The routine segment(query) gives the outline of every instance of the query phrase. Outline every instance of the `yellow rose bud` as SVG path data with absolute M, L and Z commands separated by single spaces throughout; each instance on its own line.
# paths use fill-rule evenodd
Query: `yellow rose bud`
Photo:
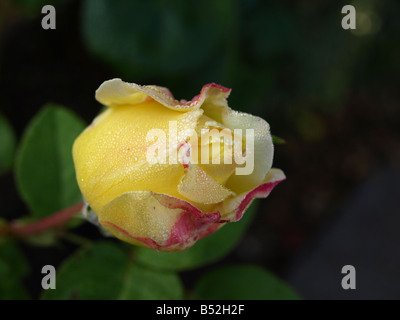
M 141 86 L 124 82 L 119 79 L 113 79 L 103 83 L 96 92 L 96 100 L 110 108 L 98 116 L 93 122 L 76 140 L 73 147 L 73 154 L 78 184 L 85 199 L 96 214 L 101 225 L 117 238 L 133 244 L 165 251 L 177 251 L 189 248 L 199 239 L 216 231 L 227 222 L 234 222 L 241 218 L 253 199 L 267 196 L 276 184 L 286 178 L 281 170 L 272 168 L 273 146 L 268 123 L 261 118 L 229 109 L 227 99 L 231 90 L 215 84 L 204 85 L 199 96 L 190 101 L 176 100 L 166 88 L 154 86 Z

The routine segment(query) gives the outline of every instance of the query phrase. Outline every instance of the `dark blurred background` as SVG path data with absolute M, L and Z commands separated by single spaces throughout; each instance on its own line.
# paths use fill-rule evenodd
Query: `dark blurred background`
M 287 177 L 261 205 L 257 217 L 239 247 L 227 259 L 258 263 L 284 278 L 306 299 L 400 299 L 400 211 L 398 201 L 400 194 L 400 101 L 399 97 L 400 47 L 400 2 L 395 0 L 330 1 L 324 0 L 263 1 L 259 0 L 150 1 L 106 0 L 60 0 L 56 1 L 0 0 L 0 109 L 20 138 L 24 128 L 44 104 L 50 101 L 72 109 L 89 123 L 102 107 L 94 100 L 94 92 L 103 81 L 116 77 L 140 84 L 155 84 L 168 87 L 178 99 L 190 99 L 198 93 L 204 83 L 215 82 L 233 89 L 229 101 L 230 107 L 263 117 L 270 123 L 272 133 L 286 140 L 286 144 L 275 146 L 274 166 L 283 169 Z M 27 210 L 17 193 L 11 173 L 0 178 L 1 208 L 3 218 L 14 219 L 24 215 Z M 357 290 L 343 290 L 341 286 L 341 268 L 349 263 L 357 269 Z M 357 30 L 345 30 L 341 28 L 342 7 L 348 4 L 355 5 L 357 16 Z M 56 9 L 56 30 L 43 30 L 41 26 L 43 4 L 53 4 Z M 47 249 L 37 249 L 34 255 L 39 266 L 41 256 L 63 254 Z M 97 232 L 89 226 L 82 231 L 92 235 Z

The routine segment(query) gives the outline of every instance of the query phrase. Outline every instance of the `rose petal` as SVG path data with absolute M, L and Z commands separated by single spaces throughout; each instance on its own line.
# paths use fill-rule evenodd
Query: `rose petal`
M 248 191 L 259 185 L 264 179 L 267 173 L 271 168 L 272 164 L 274 149 L 269 125 L 266 121 L 259 117 L 251 115 L 246 113 L 235 111 L 228 107 L 226 99 L 211 99 L 202 103 L 202 108 L 205 116 L 209 117 L 231 129 L 241 129 L 242 136 L 246 138 L 246 129 L 254 129 L 254 169 L 251 174 L 245 175 L 237 175 L 233 174 L 226 184 L 227 187 L 237 193 Z
M 179 196 L 177 187 L 184 172 L 182 164 L 177 161 L 173 162 L 167 160 L 168 164 L 150 163 L 147 158 L 147 152 L 151 146 L 155 144 L 155 140 L 147 140 L 147 135 L 151 129 L 155 128 L 165 133 L 165 139 L 167 144 L 170 138 L 169 123 L 175 121 L 177 134 L 176 141 L 178 145 L 186 142 L 190 135 L 189 129 L 195 129 L 197 122 L 203 111 L 199 109 L 183 113 L 166 108 L 155 101 L 151 100 L 132 107 L 122 107 L 109 109 L 106 115 L 102 114 L 101 119 L 92 126 L 86 129 L 76 140 L 73 147 L 73 154 L 78 183 L 85 198 L 96 213 L 109 201 L 127 191 L 138 191 L 145 190 Z
M 191 201 L 202 204 L 211 204 L 218 203 L 224 200 L 228 197 L 235 194 L 234 193 L 220 184 L 215 179 L 199 166 L 194 164 L 190 164 L 186 170 L 185 168 L 185 173 L 182 178 L 178 187 L 179 193 Z
M 266 198 L 275 186 L 279 183 L 286 179 L 286 178 L 282 170 L 274 168 L 272 168 L 268 173 L 264 180 L 262 184 L 258 186 L 249 192 L 247 192 L 240 194 L 235 197 L 228 199 L 222 203 L 216 208 L 221 214 L 222 219 L 225 221 L 236 221 L 240 220 L 244 213 L 250 205 L 253 200 L 257 198 Z
M 104 82 L 96 91 L 96 99 L 101 103 L 110 107 L 116 107 L 121 105 L 136 104 L 146 101 L 149 97 L 169 108 L 178 111 L 188 111 L 200 108 L 205 101 L 212 103 L 218 104 L 225 100 L 228 97 L 231 90 L 219 85 L 213 83 L 203 86 L 201 93 L 190 101 L 179 101 L 175 99 L 167 88 L 152 85 L 142 86 L 132 83 L 128 83 L 116 78 Z
M 253 159 L 250 157 L 246 158 L 248 162 L 253 162 L 249 165 L 254 165 L 252 173 L 248 175 L 243 175 L 233 174 L 227 182 L 226 186 L 237 193 L 248 191 L 261 184 L 265 178 L 272 165 L 274 151 L 272 139 L 270 132 L 269 124 L 264 120 L 258 117 L 248 114 L 227 109 L 226 108 L 222 115 L 224 125 L 233 128 L 242 129 L 242 135 L 248 139 L 246 132 L 247 128 L 254 130 L 254 145 L 252 149 L 245 151 L 249 154 L 253 151 Z
M 279 182 L 286 178 L 280 169 L 272 169 L 273 146 L 268 123 L 260 118 L 244 113 L 234 111 L 228 107 L 227 99 L 231 90 L 215 84 L 209 84 L 202 87 L 201 93 L 190 101 L 176 100 L 166 88 L 155 86 L 142 86 L 124 82 L 119 79 L 112 79 L 103 83 L 96 92 L 96 99 L 111 108 L 98 117 L 75 142 L 73 151 L 78 181 L 84 196 L 98 215 L 100 223 L 109 231 L 117 237 L 133 244 L 146 246 L 165 251 L 175 251 L 189 248 L 199 239 L 216 231 L 227 222 L 239 220 L 255 198 L 266 197 Z M 169 150 L 190 144 L 190 130 L 197 128 L 203 114 L 211 119 L 206 124 L 219 128 L 242 129 L 241 134 L 246 138 L 246 129 L 254 129 L 254 149 L 245 151 L 248 158 L 254 150 L 254 170 L 248 175 L 231 174 L 232 166 L 228 166 L 219 172 L 217 165 L 199 165 L 190 163 L 164 164 L 149 164 L 145 159 L 149 144 L 145 135 L 152 129 L 162 129 L 168 138 L 170 121 L 177 121 L 177 146 L 171 146 Z
M 146 191 L 134 191 L 125 193 L 118 197 L 112 200 L 103 207 L 98 214 L 100 223 L 110 232 L 118 238 L 127 242 L 137 245 L 146 245 L 149 247 L 164 251 L 169 251 L 182 250 L 191 246 L 199 239 L 215 231 L 222 226 L 219 222 L 220 216 L 219 212 L 209 214 L 203 213 L 198 209 L 186 201 L 166 195 L 156 194 Z
M 137 245 L 146 246 L 162 251 L 177 251 L 189 248 L 198 240 L 214 232 L 220 228 L 227 222 L 240 220 L 247 209 L 255 198 L 265 198 L 277 184 L 286 178 L 280 169 L 271 169 L 264 183 L 251 191 L 225 201 L 212 213 L 204 213 L 189 202 L 168 195 L 154 193 L 147 191 L 135 191 L 125 193 L 109 202 L 98 213 L 99 221 L 108 231 L 121 240 Z

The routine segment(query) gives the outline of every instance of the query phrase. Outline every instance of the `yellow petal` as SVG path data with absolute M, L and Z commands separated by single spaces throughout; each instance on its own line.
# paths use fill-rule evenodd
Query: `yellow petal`
M 96 99 L 101 103 L 110 107 L 116 107 L 121 105 L 141 103 L 151 98 L 170 109 L 177 111 L 183 111 L 185 112 L 200 108 L 203 103 L 211 103 L 226 100 L 230 92 L 230 90 L 214 84 L 205 85 L 202 89 L 200 94 L 191 101 L 187 101 L 183 100 L 179 101 L 175 99 L 167 88 L 153 85 L 142 86 L 132 83 L 128 83 L 116 78 L 104 82 L 96 91 Z
M 231 195 L 233 195 L 233 193 L 219 183 L 211 176 L 198 165 L 193 164 L 188 166 L 186 172 L 182 178 L 178 187 L 179 193 L 191 201 L 201 204 L 215 204 L 220 202 L 224 200 Z
M 201 106 L 204 111 L 204 115 L 209 117 L 229 128 L 233 130 L 238 128 L 245 139 L 247 129 L 252 129 L 254 133 L 254 146 L 251 151 L 246 149 L 249 165 L 254 164 L 253 173 L 246 175 L 238 175 L 236 170 L 226 183 L 226 187 L 238 194 L 251 190 L 262 183 L 268 171 L 271 169 L 274 151 L 269 124 L 261 118 L 245 113 L 235 111 L 228 107 L 226 100 L 219 100 L 218 103 L 206 103 Z M 250 158 L 254 157 L 254 161 Z
M 242 135 L 248 139 L 247 133 L 247 129 L 254 130 L 254 145 L 248 150 L 246 146 L 247 165 L 254 166 L 251 174 L 247 175 L 238 175 L 236 171 L 229 179 L 226 184 L 226 186 L 237 193 L 248 191 L 263 183 L 267 173 L 271 169 L 274 151 L 272 139 L 270 132 L 269 124 L 261 118 L 248 114 L 227 109 L 225 109 L 226 111 L 222 113 L 223 123 L 231 128 L 242 129 Z
M 159 244 L 164 244 L 168 239 L 173 226 L 177 220 L 177 217 L 180 212 L 180 209 L 169 209 L 162 206 L 159 203 L 152 195 L 150 191 L 136 191 L 134 192 L 127 192 L 112 200 L 101 209 L 98 213 L 99 222 L 110 232 L 122 240 L 138 245 L 144 245 L 139 239 L 151 239 Z
M 99 221 L 106 229 L 119 239 L 136 245 L 145 246 L 164 251 L 174 251 L 186 249 L 191 246 L 199 239 L 217 230 L 223 225 L 219 223 L 220 213 L 215 213 L 207 214 L 200 211 L 187 202 L 176 198 L 160 194 L 156 194 L 146 191 L 126 192 L 108 203 L 98 213 Z
M 100 120 L 94 122 L 92 126 L 86 129 L 76 140 L 73 147 L 73 154 L 78 183 L 84 196 L 95 212 L 99 212 L 102 207 L 111 200 L 128 191 L 152 191 L 177 196 L 179 195 L 177 187 L 184 172 L 182 164 L 150 164 L 146 159 L 147 150 L 155 141 L 147 141 L 147 133 L 152 129 L 156 128 L 165 132 L 166 140 L 169 140 L 169 121 L 176 121 L 178 134 L 177 139 L 178 145 L 185 142 L 188 138 L 185 134 L 185 129 L 195 128 L 198 119 L 202 113 L 201 109 L 183 113 L 166 108 L 154 100 L 150 100 L 136 105 L 124 105 L 107 110 L 105 115 L 100 115 Z
M 235 221 L 239 220 L 255 198 L 266 198 L 275 186 L 286 178 L 282 170 L 274 168 L 272 168 L 268 173 L 262 183 L 258 186 L 250 191 L 245 192 L 237 195 L 237 196 L 229 198 L 216 207 L 215 211 L 216 210 L 221 213 L 222 219 L 226 221 Z

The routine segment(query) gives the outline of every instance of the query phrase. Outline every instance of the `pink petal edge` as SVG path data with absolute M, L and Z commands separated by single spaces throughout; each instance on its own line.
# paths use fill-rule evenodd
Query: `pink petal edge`
M 124 229 L 108 221 L 101 221 L 101 224 L 109 226 L 114 228 L 128 236 L 143 243 L 150 248 L 160 250 L 169 248 L 174 249 L 186 249 L 192 246 L 198 240 L 217 231 L 225 222 L 234 222 L 240 220 L 243 216 L 245 212 L 255 198 L 263 198 L 267 197 L 274 187 L 284 179 L 266 183 L 255 188 L 247 194 L 236 209 L 235 220 L 222 220 L 219 212 L 209 213 L 204 213 L 188 202 L 177 198 L 162 194 L 153 194 L 162 205 L 171 209 L 182 209 L 180 216 L 174 225 L 172 229 L 169 237 L 165 244 L 161 245 L 149 238 L 134 236 Z
M 202 100 L 203 96 L 204 95 L 205 95 L 206 90 L 210 88 L 215 88 L 221 90 L 222 93 L 225 93 L 224 98 L 227 99 L 232 89 L 224 87 L 224 86 L 214 83 L 209 83 L 204 85 L 203 86 L 199 95 L 197 95 L 187 102 L 183 100 L 185 105 L 193 106 L 200 100 Z

